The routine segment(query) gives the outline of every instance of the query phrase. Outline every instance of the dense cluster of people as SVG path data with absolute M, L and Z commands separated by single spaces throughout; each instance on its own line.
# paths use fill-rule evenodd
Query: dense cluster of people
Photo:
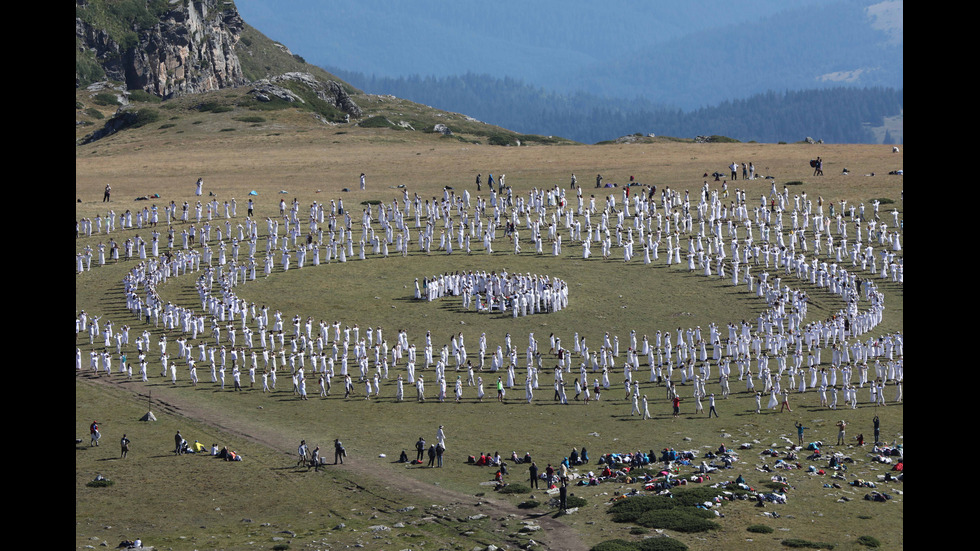
M 89 337 L 87 366 L 80 345 L 76 349 L 76 370 L 148 379 L 156 368 L 174 384 L 210 384 L 237 391 L 290 392 L 290 386 L 277 387 L 279 375 L 292 377 L 291 392 L 307 400 L 309 379 L 326 399 L 336 378 L 343 380 L 345 398 L 358 395 L 355 381 L 363 385 L 365 399 L 404 398 L 404 384 L 415 386 L 418 401 L 425 401 L 425 383 L 435 384 L 438 402 L 453 392 L 456 402 L 485 397 L 483 375 L 497 378 L 498 400 L 509 390 L 524 387 L 524 401 L 533 404 L 542 373 L 553 371 L 554 402 L 589 404 L 621 381 L 632 414 L 651 418 L 644 387 L 663 386 L 668 403 L 690 402 L 699 415 L 706 400 L 715 416 L 715 398 L 728 398 L 737 379 L 756 398 L 756 412 L 788 406 L 788 392 L 818 392 L 825 407 L 858 407 L 858 389 L 869 388 L 869 402 L 879 404 L 902 401 L 904 335 L 875 333 L 886 304 L 878 282 L 904 283 L 898 210 L 887 224 L 875 200 L 869 207 L 808 197 L 775 188 L 753 205 L 744 190 L 712 189 L 706 181 L 697 193 L 628 185 L 603 198 L 585 197 L 581 187 L 532 189 L 522 196 L 503 186 L 476 197 L 446 188 L 441 198 L 424 200 L 402 188 L 400 199 L 364 208 L 357 219 L 339 200 L 303 206 L 280 199 L 278 216 L 267 217 L 263 225 L 254 215 L 255 199 L 248 199 L 248 216 L 239 218 L 235 199 L 145 207 L 78 221 L 76 236 L 106 235 L 108 242 L 76 252 L 78 273 L 112 261 L 133 262 L 121 285 L 131 318 L 121 324 L 83 311 L 76 315 L 76 342 Z M 348 322 L 301 319 L 239 297 L 238 288 L 259 276 L 354 259 L 400 254 L 471 253 L 471 239 L 482 243 L 486 254 L 540 254 L 570 255 L 561 248 L 580 247 L 585 259 L 594 244 L 608 262 L 615 256 L 631 263 L 635 247 L 643 249 L 643 263 L 657 262 L 731 282 L 755 294 L 767 307 L 752 319 L 727 325 L 639 331 L 593 339 L 580 334 L 512 339 L 510 333 L 494 344 L 484 332 L 474 353 L 467 351 L 462 332 L 439 344 L 428 331 L 411 336 L 405 328 L 393 333 Z M 459 270 L 416 280 L 414 299 L 460 298 L 463 308 L 523 315 L 560 311 L 568 305 L 568 283 L 548 275 Z M 157 292 L 172 277 L 194 275 L 201 308 L 183 306 Z M 810 294 L 792 283 L 825 289 L 841 302 L 837 311 L 827 319 L 807 321 Z M 493 252 L 493 241 L 510 239 L 514 250 Z M 529 235 L 534 253 L 520 248 L 520 231 Z M 573 377 L 574 399 L 565 394 L 568 379 Z M 119 245 L 115 235 L 135 231 Z

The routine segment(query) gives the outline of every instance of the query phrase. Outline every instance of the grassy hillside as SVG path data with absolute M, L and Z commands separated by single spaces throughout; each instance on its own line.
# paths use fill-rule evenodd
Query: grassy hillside
M 637 485 L 620 481 L 572 490 L 588 504 L 575 513 L 557 518 L 542 491 L 531 491 L 539 507 L 518 509 L 530 494 L 501 495 L 487 487 L 493 472 L 465 464 L 466 456 L 483 452 L 531 452 L 542 468 L 585 446 L 594 459 L 603 452 L 671 448 L 705 451 L 755 441 L 754 449 L 740 452 L 739 468 L 714 475 L 711 482 L 728 481 L 742 473 L 753 487 L 768 488 L 772 474 L 756 470 L 775 461 L 759 453 L 770 446 L 783 453 L 797 420 L 809 427 L 808 438 L 833 441 L 835 420 L 846 418 L 856 433 L 870 434 L 871 416 L 880 414 L 885 439 L 903 442 L 903 405 L 873 409 L 862 390 L 860 408 L 831 412 L 819 406 L 815 392 L 791 396 L 794 413 L 755 413 L 752 396 L 735 383 L 732 398 L 719 402 L 720 419 L 695 415 L 688 388 L 680 419 L 672 419 L 663 388 L 642 380 L 655 419 L 643 422 L 630 415 L 618 378 L 600 402 L 555 406 L 546 372 L 532 406 L 523 402 L 523 387 L 508 392 L 508 404 L 476 401 L 473 388 L 465 388 L 463 404 L 415 401 L 393 402 L 393 379 L 384 382 L 381 399 L 364 400 L 361 384 L 346 401 L 335 378 L 331 397 L 321 399 L 312 380 L 310 401 L 296 400 L 285 376 L 274 393 L 222 391 L 201 368 L 202 384 L 192 387 L 182 364 L 176 386 L 161 375 L 158 360 L 151 358 L 147 385 L 118 376 L 96 378 L 85 372 L 76 378 L 76 434 L 86 440 L 76 451 L 76 546 L 137 536 L 160 548 L 303 548 L 361 544 L 370 548 L 472 548 L 493 543 L 513 548 L 533 540 L 547 542 L 551 549 L 584 549 L 608 539 L 642 540 L 634 526 L 609 521 L 608 502 Z M 199 176 L 220 201 L 238 198 L 239 222 L 248 190 L 257 190 L 256 218 L 277 217 L 279 198 L 306 204 L 340 200 L 355 213 L 371 202 L 401 197 L 401 185 L 425 198 L 440 197 L 445 186 L 472 191 L 475 173 L 505 173 L 516 194 L 567 182 L 572 171 L 591 195 L 590 178 L 601 172 L 607 182 L 639 181 L 679 189 L 698 189 L 703 173 L 722 169 L 734 159 L 751 161 L 795 192 L 860 203 L 881 197 L 902 211 L 902 177 L 884 174 L 902 165 L 903 154 L 873 146 L 663 143 L 564 147 L 490 147 L 403 130 L 325 125 L 301 109 L 278 110 L 264 122 L 235 120 L 257 114 L 234 104 L 241 97 L 216 95 L 231 111 L 152 107 L 166 114 L 162 120 L 76 148 L 76 218 L 146 206 L 134 198 L 156 193 L 155 204 L 194 202 L 193 185 Z M 471 351 L 484 331 L 494 348 L 510 332 L 521 347 L 532 330 L 544 345 L 552 332 L 567 342 L 577 332 L 595 345 L 607 331 L 624 343 L 631 329 L 641 334 L 752 318 L 763 307 L 752 294 L 677 266 L 582 259 L 578 247 L 571 246 L 560 256 L 510 253 L 503 243 L 497 254 L 380 256 L 283 272 L 240 286 L 240 295 L 292 315 L 384 328 L 390 340 L 403 327 L 415 343 L 430 329 L 438 348 L 461 330 Z M 781 472 L 792 486 L 787 505 L 755 509 L 750 502 L 724 503 L 718 529 L 699 534 L 667 533 L 694 550 L 709 543 L 735 549 L 779 548 L 786 538 L 832 543 L 836 549 L 858 549 L 857 537 L 871 535 L 890 548 L 901 548 L 904 509 L 900 484 L 882 485 L 895 498 L 886 504 L 863 501 L 868 489 L 847 486 L 854 479 L 874 480 L 888 470 L 854 444 L 835 449 L 855 459 L 839 489 L 823 486 L 835 480 L 798 470 Z M 414 278 L 468 268 L 549 274 L 571 282 L 571 305 L 561 313 L 514 319 L 462 311 L 457 299 L 418 304 L 411 300 Z M 138 262 L 121 260 L 76 276 L 76 309 L 143 329 L 121 303 L 120 280 Z M 439 424 L 445 424 L 451 450 L 443 470 L 407 467 L 391 462 L 421 435 L 431 442 Z M 328 451 L 334 438 L 342 438 L 351 456 L 348 465 L 316 473 L 295 467 L 295 446 L 301 438 Z M 246 457 L 242 464 L 168 454 L 178 428 L 188 439 L 231 446 Z M 881 333 L 904 330 L 903 286 L 882 281 L 888 305 Z M 198 308 L 193 275 L 178 277 L 161 288 L 166 300 Z M 824 319 L 841 306 L 836 296 L 804 283 L 813 298 L 810 319 Z M 85 428 L 93 420 L 104 422 L 103 448 L 89 449 Z M 750 199 L 769 193 L 767 181 L 740 182 Z M 826 161 L 824 178 L 813 178 L 807 160 L 820 154 Z M 122 432 L 135 441 L 127 461 L 116 459 Z M 159 423 L 139 423 L 149 394 Z M 85 487 L 97 473 L 116 481 L 110 489 Z M 520 485 L 527 469 L 512 464 L 508 481 Z M 108 239 L 103 235 L 77 239 L 76 250 Z M 149 231 L 134 229 L 112 235 L 119 242 Z M 757 523 L 774 528 L 770 536 L 745 531 Z M 86 359 L 93 347 L 84 336 L 76 342 Z M 543 527 L 539 533 L 519 531 L 529 519 Z M 113 186 L 113 202 L 100 203 L 105 184 Z M 368 190 L 357 191 L 357 175 L 368 174 Z M 150 326 L 154 350 L 162 329 Z M 554 355 L 544 354 L 544 367 L 553 366 Z M 495 376 L 483 374 L 488 392 Z

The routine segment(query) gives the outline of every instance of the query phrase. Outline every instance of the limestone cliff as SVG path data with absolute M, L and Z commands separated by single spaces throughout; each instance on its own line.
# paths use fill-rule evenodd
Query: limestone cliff
M 247 81 L 234 48 L 245 25 L 233 3 L 219 0 L 187 1 L 183 0 L 130 2 L 132 9 L 121 16 L 118 7 L 102 2 L 79 0 L 76 5 L 76 43 L 82 56 L 93 56 L 108 80 L 123 81 L 129 90 L 140 89 L 163 98 L 244 85 Z M 84 82 L 76 55 L 76 87 Z

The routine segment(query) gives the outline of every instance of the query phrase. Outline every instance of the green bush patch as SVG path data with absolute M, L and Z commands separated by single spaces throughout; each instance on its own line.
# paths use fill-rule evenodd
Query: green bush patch
M 871 536 L 862 536 L 857 539 L 857 543 L 870 548 L 877 548 L 881 546 L 880 540 Z
M 774 530 L 772 527 L 765 525 L 760 525 L 751 525 L 746 528 L 748 532 L 764 534 L 774 533 Z
M 136 89 L 128 91 L 129 100 L 133 102 L 161 103 L 161 98 L 146 91 L 141 89 Z
M 97 479 L 91 481 L 86 484 L 87 487 L 98 488 L 108 487 L 113 485 L 114 481 L 107 479 Z
M 816 542 L 800 539 L 787 539 L 780 542 L 784 546 L 794 548 L 817 549 L 824 549 L 831 550 L 835 548 L 834 544 L 822 542 Z
M 498 492 L 502 494 L 519 494 L 530 493 L 531 488 L 526 485 L 520 484 L 510 484 L 501 488 Z

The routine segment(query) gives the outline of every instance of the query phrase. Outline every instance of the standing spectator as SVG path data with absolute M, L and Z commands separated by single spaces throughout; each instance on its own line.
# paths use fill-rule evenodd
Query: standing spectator
M 301 442 L 298 448 L 298 461 L 297 466 L 307 466 L 308 448 L 305 440 L 301 440 Z
M 795 426 L 798 432 L 798 444 L 802 446 L 804 442 L 804 432 L 808 427 L 803 426 L 801 423 L 797 422 L 796 421 Z
M 121 454 L 120 458 L 125 458 L 127 457 L 130 445 L 130 440 L 128 439 L 126 433 L 122 437 L 120 442 L 121 446 Z
M 335 439 L 335 465 L 339 463 L 342 464 L 344 463 L 344 457 L 346 457 L 346 451 L 339 439 Z
M 843 445 L 845 441 L 846 423 L 844 420 L 840 420 L 836 425 L 838 429 L 837 445 Z
M 538 487 L 538 469 L 535 463 L 533 461 L 529 468 L 530 487 L 537 489 Z
M 98 446 L 100 442 L 98 442 L 101 437 L 101 434 L 99 430 L 99 426 L 97 421 L 93 421 L 90 426 L 90 434 L 91 438 L 90 445 Z

